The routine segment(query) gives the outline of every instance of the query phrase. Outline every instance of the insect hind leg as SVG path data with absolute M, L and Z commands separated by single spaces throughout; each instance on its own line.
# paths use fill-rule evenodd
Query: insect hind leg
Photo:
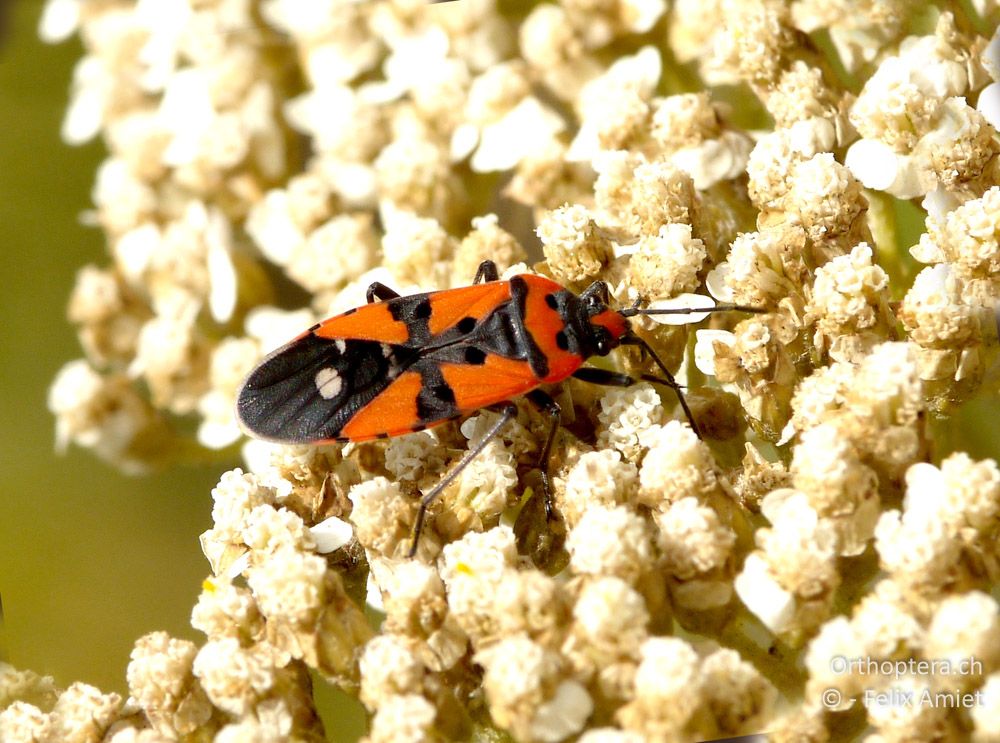
M 534 389 L 526 395 L 527 399 L 550 417 L 550 427 L 538 459 L 538 467 L 540 472 L 543 494 L 543 501 L 547 519 L 551 521 L 555 518 L 551 486 L 549 475 L 549 462 L 551 451 L 561 420 L 561 409 L 558 403 L 547 393 L 539 389 Z
M 422 497 L 414 526 L 412 542 L 408 557 L 413 558 L 416 553 L 428 509 L 447 486 L 456 479 L 461 472 L 478 456 L 516 414 L 517 410 L 516 406 L 510 402 L 502 403 L 502 408 L 500 417 L 477 443 L 469 449 L 459 462 L 426 494 Z

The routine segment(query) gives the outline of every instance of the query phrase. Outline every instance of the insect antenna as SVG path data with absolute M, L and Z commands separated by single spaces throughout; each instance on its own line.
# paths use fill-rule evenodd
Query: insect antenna
M 701 432 L 683 393 L 683 388 L 675 379 L 665 364 L 645 340 L 633 332 L 629 332 L 620 340 L 621 344 L 638 346 L 651 357 L 665 377 L 660 378 L 642 374 L 642 379 L 661 383 L 673 389 L 684 413 L 693 431 L 701 438 Z M 694 306 L 667 308 L 639 308 L 640 299 L 631 306 L 618 311 L 625 318 L 643 315 L 702 315 L 715 312 L 738 311 L 754 313 L 764 313 L 767 309 L 730 303 L 719 304 L 712 306 Z M 700 320 L 702 317 L 693 317 L 692 320 Z M 705 296 L 706 301 L 712 301 Z
M 688 307 L 662 308 L 638 308 L 639 301 L 630 307 L 618 311 L 624 318 L 640 315 L 648 316 L 657 315 L 688 315 L 729 311 L 739 311 L 759 314 L 767 312 L 766 308 L 727 303 L 704 307 L 698 307 L 694 306 Z

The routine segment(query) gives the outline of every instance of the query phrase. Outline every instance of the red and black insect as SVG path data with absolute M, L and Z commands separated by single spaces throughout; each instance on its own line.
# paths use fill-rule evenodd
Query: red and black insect
M 627 318 L 641 314 L 687 314 L 689 309 L 644 310 L 635 306 L 619 310 L 609 307 L 608 285 L 598 280 L 579 295 L 543 276 L 523 274 L 501 282 L 494 262 L 481 263 L 473 286 L 404 296 L 377 282 L 367 289 L 367 305 L 323 321 L 266 357 L 248 376 L 238 394 L 236 409 L 240 424 L 254 436 L 279 443 L 325 443 L 381 439 L 416 432 L 488 406 L 501 406 L 501 417 L 440 482 L 421 499 L 410 555 L 414 554 L 426 511 L 435 498 L 516 414 L 512 398 L 524 395 L 550 416 L 551 425 L 539 459 L 546 513 L 553 516 L 546 462 L 559 424 L 560 407 L 540 386 L 573 377 L 596 384 L 626 387 L 640 381 L 627 375 L 582 365 L 590 356 L 604 356 L 621 344 L 640 345 L 664 375 L 641 377 L 673 388 L 694 431 L 699 430 L 672 374 L 644 340 L 632 332 Z M 727 304 L 706 310 L 754 310 Z

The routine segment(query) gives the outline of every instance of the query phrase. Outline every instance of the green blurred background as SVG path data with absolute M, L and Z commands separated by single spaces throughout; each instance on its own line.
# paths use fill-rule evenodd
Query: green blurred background
M 0 441 L 0 586 L 6 622 L 0 633 L 0 657 L 22 668 L 52 675 L 61 687 L 78 680 L 125 694 L 125 669 L 134 639 L 156 629 L 200 642 L 202 638 L 188 625 L 189 613 L 209 568 L 199 549 L 198 535 L 211 525 L 211 490 L 226 465 L 181 469 L 143 478 L 128 478 L 76 448 L 59 457 L 53 450 L 53 421 L 46 408 L 47 385 L 63 363 L 82 355 L 64 310 L 78 269 L 87 263 L 107 264 L 101 232 L 81 226 L 77 215 L 90 207 L 89 191 L 104 148 L 98 143 L 82 148 L 68 148 L 58 138 L 73 66 L 82 50 L 76 41 L 49 48 L 35 38 L 42 0 L 21 0 L 8 5 L 0 1 L 7 11 L 7 30 L 0 49 L 0 228 L 3 269 L 0 297 Z M 997 400 L 985 397 L 964 406 L 956 417 L 938 425 L 941 456 L 958 447 L 977 457 L 997 456 Z M 317 692 L 331 741 L 349 741 L 358 738 L 364 722 L 359 706 L 319 682 Z M 921 229 L 918 210 L 903 205 L 900 241 L 909 246 Z
M 64 146 L 58 135 L 75 61 L 83 54 L 78 41 L 48 47 L 37 40 L 36 29 L 43 0 L 0 1 L 7 20 L 0 53 L 0 250 L 3 263 L 0 297 L 0 587 L 6 621 L 0 633 L 0 656 L 16 667 L 52 675 L 61 687 L 78 680 L 126 694 L 125 671 L 132 644 L 142 634 L 159 629 L 200 643 L 204 638 L 189 626 L 189 615 L 209 568 L 199 548 L 198 535 L 211 526 L 211 490 L 221 473 L 239 462 L 178 469 L 147 477 L 126 477 L 78 448 L 58 456 L 54 450 L 54 424 L 45 404 L 49 382 L 64 363 L 83 355 L 64 312 L 77 270 L 88 263 L 107 264 L 102 233 L 79 224 L 79 213 L 91 207 L 90 188 L 104 149 L 99 142 L 80 149 Z M 355 741 L 365 722 L 357 704 L 345 705 L 342 696 L 319 682 L 317 691 L 331 741 Z

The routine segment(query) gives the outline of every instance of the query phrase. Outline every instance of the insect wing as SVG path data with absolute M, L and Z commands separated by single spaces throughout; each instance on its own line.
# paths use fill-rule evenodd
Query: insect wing
M 455 327 L 463 334 L 469 333 L 480 323 L 511 298 L 509 283 L 504 281 L 481 284 L 428 294 L 430 313 L 428 319 L 428 331 L 432 337 L 436 337 Z
M 507 316 L 496 310 L 511 298 L 508 282 L 492 282 L 451 290 L 401 297 L 367 305 L 325 321 L 266 358 L 248 377 L 238 395 L 237 414 L 243 427 L 257 437 L 284 443 L 317 443 L 340 440 L 358 441 L 410 433 L 520 393 L 537 384 L 527 364 L 495 356 L 495 343 L 501 343 L 503 352 L 512 352 L 518 343 L 509 330 L 493 332 L 493 325 Z M 461 374 L 467 357 L 484 368 Z M 489 337 L 485 350 L 479 351 L 473 337 Z M 442 376 L 446 372 L 457 389 Z M 490 374 L 504 375 L 490 381 Z
M 369 304 L 328 319 L 315 326 L 311 331 L 317 336 L 331 340 L 343 340 L 352 339 L 372 341 L 395 345 L 406 344 L 410 338 L 410 329 L 404 320 L 398 318 L 399 313 L 393 309 L 404 300 L 418 300 L 429 295 L 424 294 L 399 298 L 388 301 Z
M 237 415 L 242 426 L 256 437 L 282 443 L 315 443 L 345 439 L 342 429 L 352 416 L 389 386 L 394 375 L 397 354 L 406 349 L 376 341 L 324 337 L 311 330 L 270 355 L 249 374 L 238 394 Z
M 364 407 L 358 411 L 344 427 L 342 434 L 353 440 L 364 440 L 379 437 L 400 435 L 424 429 L 484 407 L 507 401 L 536 387 L 540 383 L 526 361 L 506 358 L 491 354 L 485 356 L 484 363 L 474 366 L 452 360 L 462 355 L 461 346 L 452 346 L 423 356 Z
M 524 352 L 511 314 L 509 285 L 505 281 L 391 300 L 395 314 L 404 318 L 410 329 L 414 353 L 408 358 L 406 370 L 390 385 L 357 413 L 344 427 L 343 434 L 355 441 L 382 436 L 396 436 L 427 428 L 482 407 L 507 400 L 537 385 L 538 381 L 526 361 L 514 359 Z
M 477 365 L 443 362 L 436 364 L 443 383 L 450 391 L 458 414 L 463 414 L 519 396 L 538 386 L 541 382 L 534 373 L 526 360 L 512 359 L 489 353 L 481 364 Z M 434 361 L 432 356 L 425 361 Z

